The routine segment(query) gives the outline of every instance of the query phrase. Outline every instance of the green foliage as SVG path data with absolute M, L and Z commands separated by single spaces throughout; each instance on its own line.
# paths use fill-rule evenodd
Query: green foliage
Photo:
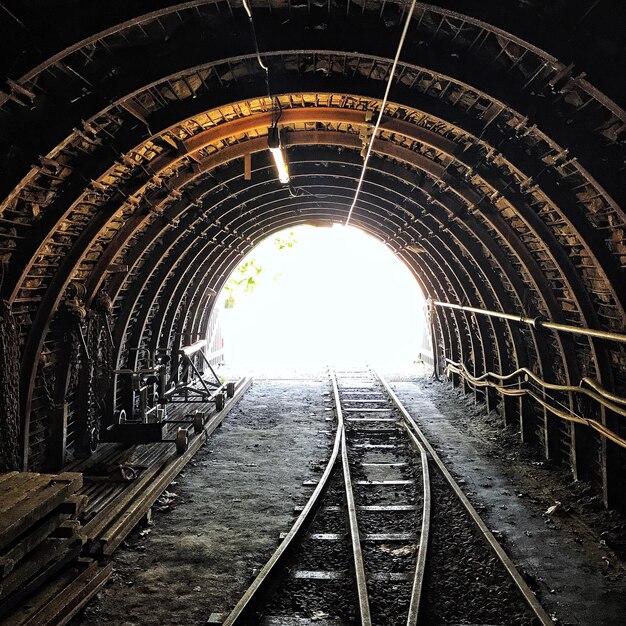
M 226 294 L 224 307 L 229 310 L 236 306 L 237 298 L 244 294 L 251 294 L 259 284 L 258 280 L 263 271 L 263 267 L 259 265 L 257 260 L 253 258 L 249 258 L 243 262 L 234 270 L 233 274 L 224 287 Z M 293 231 L 291 231 L 284 237 L 276 236 L 271 243 L 279 250 L 290 249 L 297 243 Z M 280 274 L 278 274 L 274 278 L 275 282 Z
M 294 235 L 293 231 L 289 231 L 286 238 L 275 237 L 273 242 L 276 247 L 280 250 L 287 248 L 292 248 L 297 242 Z
M 228 293 L 225 302 L 225 308 L 229 309 L 234 307 L 236 303 L 236 297 L 244 293 L 251 293 L 257 285 L 257 279 L 263 270 L 262 266 L 258 265 L 255 259 L 252 258 L 244 262 L 237 267 L 223 289 Z

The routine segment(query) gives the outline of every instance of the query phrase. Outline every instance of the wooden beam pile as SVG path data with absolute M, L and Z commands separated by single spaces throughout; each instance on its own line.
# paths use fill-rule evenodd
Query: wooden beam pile
M 0 625 L 62 624 L 67 622 L 104 582 L 110 572 L 110 568 L 100 568 L 94 560 L 79 558 L 84 541 L 79 517 L 87 502 L 87 497 L 75 494 L 82 485 L 82 473 L 67 473 L 54 475 L 20 472 L 0 473 Z

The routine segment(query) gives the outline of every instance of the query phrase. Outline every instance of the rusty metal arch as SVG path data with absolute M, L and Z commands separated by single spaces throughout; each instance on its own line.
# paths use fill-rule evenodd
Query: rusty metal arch
M 187 249 L 187 246 L 185 246 L 185 249 Z
M 481 37 L 492 42 L 496 36 L 502 38 L 505 43 L 498 42 L 502 49 L 497 56 L 510 72 L 500 87 L 494 88 L 495 99 L 475 89 L 477 102 L 484 97 L 488 103 L 477 105 L 481 112 L 474 113 L 477 142 L 464 151 L 451 146 L 450 150 L 460 164 L 470 165 L 490 187 L 505 197 L 513 210 L 512 214 L 488 215 L 497 200 L 484 202 L 484 215 L 478 215 L 468 218 L 480 225 L 484 219 L 496 224 L 495 230 L 487 228 L 487 237 L 492 232 L 506 249 L 502 254 L 490 249 L 488 263 L 493 264 L 493 259 L 500 258 L 499 262 L 509 265 L 520 258 L 525 276 L 518 289 L 511 287 L 511 294 L 515 293 L 520 306 L 524 306 L 523 291 L 528 281 L 527 273 L 535 276 L 533 291 L 546 302 L 546 309 L 556 318 L 561 315 L 565 307 L 556 297 L 554 287 L 565 283 L 572 294 L 574 305 L 580 313 L 579 320 L 586 325 L 615 327 L 619 320 L 614 321 L 605 315 L 615 301 L 620 308 L 616 308 L 623 324 L 626 295 L 620 291 L 620 282 L 624 274 L 619 262 L 620 257 L 615 250 L 611 250 L 603 235 L 595 234 L 592 229 L 599 223 L 599 218 L 583 214 L 580 209 L 594 200 L 576 200 L 576 177 L 581 177 L 585 184 L 594 189 L 611 208 L 612 214 L 620 216 L 623 225 L 623 213 L 617 204 L 596 181 L 602 179 L 605 185 L 611 172 L 605 172 L 600 162 L 594 163 L 593 158 L 601 148 L 609 143 L 602 129 L 596 133 L 589 123 L 601 109 L 604 116 L 613 116 L 622 121 L 622 131 L 625 118 L 622 111 L 591 88 L 582 78 L 574 76 L 570 69 L 531 46 L 472 18 L 444 11 L 421 4 L 423 8 L 420 19 L 428 29 L 432 15 L 437 15 L 440 23 L 432 19 L 433 37 L 437 44 L 456 46 L 466 37 L 466 23 L 474 29 L 486 28 L 489 32 L 480 33 Z M 58 256 L 50 263 L 59 268 L 54 276 L 45 271 L 46 278 L 38 282 L 45 287 L 38 287 L 40 293 L 47 287 L 45 305 L 48 309 L 45 325 L 39 324 L 40 335 L 35 339 L 28 339 L 26 350 L 29 351 L 35 341 L 41 343 L 25 367 L 34 386 L 37 374 L 38 352 L 47 336 L 47 326 L 63 297 L 66 278 L 61 275 L 70 268 L 81 281 L 85 281 L 92 296 L 96 294 L 103 283 L 111 260 L 115 258 L 114 249 L 110 242 L 120 243 L 124 238 L 115 220 L 102 223 L 110 232 L 105 233 L 94 227 L 79 231 L 84 225 L 74 224 L 67 235 L 69 262 L 64 265 L 56 265 Z M 580 143 L 569 141 L 565 119 L 557 119 L 568 108 L 557 101 L 558 111 L 539 112 L 534 121 L 538 121 L 541 128 L 533 127 L 532 121 L 526 122 L 521 118 L 523 113 L 533 110 L 533 98 L 526 92 L 518 96 L 514 94 L 513 85 L 520 85 L 526 80 L 521 69 L 525 61 L 507 59 L 506 49 L 509 45 L 523 48 L 526 61 L 530 58 L 538 60 L 537 73 L 530 77 L 533 87 L 545 93 L 550 90 L 549 81 L 555 81 L 588 95 L 592 103 L 588 108 L 586 104 L 573 114 L 574 126 L 584 137 L 584 141 Z M 183 119 L 176 113 L 184 109 L 190 109 L 191 97 L 181 99 L 180 105 L 169 106 L 166 101 L 161 108 L 150 111 L 150 115 L 143 116 L 137 106 L 140 97 L 156 87 L 143 84 L 137 92 L 130 89 L 142 82 L 143 76 L 132 81 L 118 80 L 103 80 L 104 88 L 113 87 L 117 99 L 108 98 L 104 110 L 96 97 L 85 103 L 85 119 L 88 125 L 99 115 L 119 116 L 120 126 L 128 129 L 128 120 L 137 120 L 137 128 L 146 122 L 170 119 L 177 120 Z M 613 372 L 611 359 L 620 356 L 617 351 L 609 352 L 605 344 L 595 341 L 588 342 L 580 347 L 568 340 L 562 341 L 557 336 L 554 350 L 562 355 L 564 376 L 576 382 L 577 370 L 592 365 L 598 378 L 608 387 L 612 386 L 611 376 Z M 103 148 L 93 152 L 98 156 L 91 161 L 96 178 L 102 173 L 97 163 L 106 163 L 105 153 L 116 141 L 118 137 L 128 139 L 129 150 L 135 145 L 130 138 L 140 136 L 141 132 L 114 132 L 109 139 L 101 128 L 94 133 L 83 125 L 71 137 L 59 138 L 59 146 L 68 145 L 81 133 L 89 135 L 90 141 L 103 141 Z M 490 147 L 495 147 L 500 155 L 513 165 L 522 164 L 520 170 L 527 176 L 539 176 L 539 193 L 548 204 L 548 209 L 536 209 L 535 200 L 538 195 L 525 187 L 527 179 L 516 180 L 516 171 L 512 167 L 499 181 L 496 167 L 488 164 Z M 450 350 L 456 349 L 457 343 L 467 341 L 467 334 L 471 335 L 470 322 L 464 314 L 444 312 L 438 316 L 441 329 L 445 325 Z M 540 153 L 529 151 L 529 159 L 518 158 L 532 142 L 517 145 L 506 140 L 511 137 L 501 119 L 510 115 L 511 128 L 515 123 L 515 133 L 542 141 L 550 146 L 549 159 L 556 159 L 554 163 L 547 164 L 544 172 Z M 449 228 L 437 236 L 440 243 L 431 251 L 434 255 L 439 248 L 442 254 L 449 254 L 451 249 L 467 250 L 468 245 L 478 246 L 471 237 L 465 245 L 469 229 L 462 224 L 456 222 L 453 229 Z M 467 220 L 466 214 L 455 212 L 460 207 L 453 202 L 452 195 L 463 188 L 463 169 L 453 172 L 451 167 L 443 176 L 435 175 L 435 179 L 445 179 L 445 175 L 453 175 L 451 190 L 434 194 L 435 200 L 444 212 L 449 210 L 451 222 L 455 220 L 455 214 Z M 142 194 L 137 199 L 118 196 L 111 205 L 111 209 L 123 207 L 120 219 L 139 219 L 139 210 L 151 210 L 151 195 Z M 51 194 L 56 189 L 62 189 L 64 195 L 59 207 L 68 196 L 65 174 L 60 175 L 58 187 L 49 165 L 42 161 L 42 165 L 32 169 L 27 180 L 38 182 L 44 177 L 44 185 Z M 568 233 L 576 233 L 576 252 L 580 248 L 580 257 L 573 258 L 569 255 L 559 226 L 554 224 L 549 210 L 554 205 L 558 211 L 554 213 L 563 217 Z M 18 106 L 17 100 L 28 102 L 28 88 L 41 88 L 26 81 L 35 79 L 35 73 L 46 71 L 43 66 L 32 71 L 30 77 L 16 87 L 10 91 L 8 107 Z M 77 55 L 88 46 L 100 46 L 99 36 L 95 35 L 68 50 L 66 55 L 61 53 L 49 63 L 69 63 L 68 68 L 73 69 L 72 55 Z M 488 81 L 472 72 L 452 72 L 456 78 L 446 85 L 442 92 L 455 90 L 457 85 L 465 79 L 467 88 L 471 84 L 477 86 L 486 85 Z M 521 236 L 514 224 L 515 217 L 524 214 L 526 221 L 525 232 L 527 227 L 534 231 L 533 237 L 539 245 L 538 250 L 546 250 L 550 258 L 549 262 L 540 260 L 543 252 L 535 250 L 535 243 L 529 245 Z M 601 272 L 600 278 L 611 293 L 607 298 L 608 305 L 604 305 L 597 296 L 594 289 L 592 294 L 587 293 L 589 284 L 593 284 L 597 276 L 584 268 L 586 264 L 593 265 L 593 272 Z M 380 69 L 379 75 L 371 77 L 372 88 L 384 78 L 388 60 L 384 55 L 371 55 L 372 66 Z M 453 271 L 451 278 L 456 289 L 448 284 L 441 288 L 442 295 L 455 299 L 470 297 L 457 282 Z M 572 154 L 581 158 L 582 165 L 569 161 L 569 157 L 561 157 L 554 146 L 554 137 L 563 145 L 563 140 L 573 147 Z M 418 236 L 418 223 L 407 225 L 401 216 L 394 224 L 401 230 L 398 241 L 410 236 Z M 198 317 L 199 300 L 193 300 L 193 305 L 186 315 L 189 324 L 195 329 L 201 322 Z M 426 62 L 434 80 L 439 80 L 447 65 L 442 61 Z M 185 83 L 197 68 L 190 68 L 177 61 L 179 70 L 174 76 Z M 508 90 L 510 97 L 508 103 L 516 106 L 520 113 L 504 107 L 502 95 Z M 565 191 L 557 187 L 563 176 L 570 176 L 569 171 L 574 171 L 571 183 L 564 184 Z M 131 237 L 138 233 L 143 238 L 144 232 L 142 228 L 134 229 L 129 225 L 125 230 Z M 412 70 L 410 64 L 403 64 L 401 68 L 401 78 L 407 78 Z M 554 265 L 561 275 L 556 284 L 551 275 L 544 279 Z M 541 360 L 546 350 L 539 348 L 533 333 L 535 355 Z M 52 217 L 44 210 L 41 231 L 45 230 L 44 224 L 52 224 Z M 121 72 L 128 72 L 133 68 L 132 59 L 125 60 Z M 481 275 L 475 263 L 469 274 L 470 280 Z M 333 54 L 329 40 L 322 44 L 323 53 Z M 272 63 L 278 63 L 279 52 L 272 52 L 267 54 Z M 132 23 L 111 27 L 119 31 L 133 28 Z M 76 176 L 72 180 L 78 194 L 81 189 L 81 181 Z M 476 297 L 479 303 L 482 296 L 477 292 L 477 283 L 474 282 L 472 298 Z M 465 195 L 465 206 L 481 206 Z M 193 189 L 186 184 L 180 187 L 185 193 L 193 194 Z M 615 162 L 617 151 L 612 150 L 608 162 Z M 486 331 L 481 334 L 481 338 L 493 344 Z M 463 117 L 465 105 L 459 105 L 458 117 Z M 75 114 L 78 108 L 72 108 L 72 123 L 79 119 Z M 20 257 L 16 254 L 14 267 L 21 265 Z M 495 285 L 489 280 L 487 290 L 494 291 Z M 444 118 L 456 120 L 456 114 L 446 114 Z M 93 257 L 104 250 L 101 262 Z M 151 282 L 151 288 L 158 289 L 158 281 Z M 431 107 L 438 102 L 437 96 L 433 95 Z M 162 235 L 156 227 L 151 230 L 152 234 Z M 328 84 L 334 88 L 339 83 L 329 80 Z M 116 282 L 114 277 L 107 279 L 107 285 Z M 194 7 L 203 6 L 203 2 L 192 2 Z M 17 191 L 25 186 L 23 181 L 16 186 Z M 29 258 L 20 270 L 28 269 Z M 64 236 L 54 232 L 58 242 Z M 140 182 L 135 171 L 132 180 Z M 23 293 L 28 294 L 29 285 L 25 285 Z M 163 275 L 167 280 L 171 274 L 163 271 Z M 0 107 L 5 103 L 0 93 Z M 138 16 L 136 21 L 142 22 L 144 16 Z M 136 200 L 138 204 L 135 208 L 129 208 Z M 291 80 L 289 74 L 280 79 Z M 420 259 L 416 257 L 414 264 L 419 265 Z M 346 56 L 345 52 L 337 51 L 338 55 Z M 489 326 L 478 322 L 485 330 Z M 150 175 L 147 180 L 154 181 L 154 176 Z M 156 72 L 154 77 L 163 82 Z M 379 227 L 388 228 L 385 222 Z M 167 261 L 175 264 L 176 258 Z M 593 115 L 588 111 L 594 106 Z M 51 334 L 51 342 L 57 341 Z M 149 229 L 156 223 L 152 220 Z M 441 104 L 445 99 L 440 95 Z M 148 306 L 147 317 L 151 314 Z M 371 51 L 377 52 L 375 45 Z M 378 218 L 384 222 L 388 218 Z M 135 331 L 140 335 L 138 326 Z M 587 170 L 584 164 L 590 164 Z M 89 181 L 82 182 L 88 186 Z M 483 351 L 485 346 L 481 339 Z M 485 363 L 487 356 L 483 355 Z M 204 55 L 210 57 L 212 53 Z

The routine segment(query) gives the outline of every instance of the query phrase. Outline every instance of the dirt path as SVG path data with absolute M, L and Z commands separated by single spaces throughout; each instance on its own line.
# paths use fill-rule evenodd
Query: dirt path
M 247 586 L 253 567 L 262 565 L 276 547 L 279 533 L 288 529 L 295 503 L 307 489 L 300 484 L 312 475 L 309 468 L 326 455 L 328 436 L 318 431 L 326 429 L 323 393 L 328 390 L 328 382 L 286 381 L 256 381 L 236 408 L 161 499 L 151 525 L 135 531 L 114 557 L 115 572 L 106 586 L 73 623 L 87 625 L 159 626 L 205 624 L 210 612 L 231 609 Z
M 261 566 L 277 546 L 279 533 L 289 529 L 295 503 L 302 503 L 311 491 L 301 483 L 313 477 L 320 460 L 327 457 L 331 437 L 325 420 L 332 409 L 327 379 L 320 375 L 315 383 L 297 377 L 293 380 L 258 379 L 243 400 L 165 494 L 151 526 L 136 530 L 114 557 L 115 572 L 110 581 L 73 625 L 166 626 L 204 624 L 211 612 L 228 612 L 248 585 L 253 567 Z M 585 484 L 572 484 L 567 472 L 548 467 L 534 450 L 518 445 L 516 434 L 502 428 L 499 418 L 484 415 L 471 398 L 451 389 L 447 383 L 433 383 L 423 372 L 388 376 L 399 396 L 421 424 L 454 474 L 460 477 L 465 490 L 484 515 L 491 528 L 496 530 L 547 608 L 561 619 L 560 624 L 621 626 L 626 609 L 624 568 L 604 543 L 624 539 L 624 517 L 603 510 Z M 561 502 L 555 515 L 546 515 L 545 510 L 557 500 Z

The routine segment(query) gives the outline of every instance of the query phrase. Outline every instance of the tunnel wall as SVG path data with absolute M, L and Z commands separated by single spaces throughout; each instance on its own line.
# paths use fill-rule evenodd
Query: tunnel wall
M 7 2 L 2 20 L 4 79 L 0 86 L 2 343 L 19 356 L 19 367 L 3 366 L 7 406 L 0 423 L 2 465 L 36 469 L 56 468 L 70 455 L 84 453 L 93 434 L 110 422 L 119 399 L 112 368 L 139 365 L 137 348 L 177 348 L 205 333 L 214 298 L 239 260 L 261 239 L 287 226 L 345 221 L 362 165 L 362 154 L 378 112 L 408 4 L 395 2 L 251 3 L 258 42 L 270 82 L 257 61 L 250 24 L 239 2 L 111 2 L 97 9 L 88 2 Z M 613 7 L 563 2 L 417 3 L 352 224 L 380 239 L 408 266 L 430 299 L 620 333 L 625 331 L 624 139 L 626 132 L 623 79 L 622 13 Z M 616 399 L 626 397 L 626 357 L 623 343 L 559 332 L 435 306 L 431 320 L 441 370 L 492 409 L 548 458 L 569 466 L 575 477 L 592 481 L 611 505 L 622 500 L 625 471 L 623 403 L 599 402 L 575 389 L 587 377 Z M 267 148 L 267 132 L 277 103 L 292 180 L 291 188 L 279 184 Z M 523 367 L 557 388 L 547 389 L 519 377 L 509 384 L 482 386 L 477 379 L 487 372 L 508 376 Z M 523 383 L 532 386 L 534 396 L 507 394 Z M 246 158 L 251 160 L 251 180 L 245 178 Z

